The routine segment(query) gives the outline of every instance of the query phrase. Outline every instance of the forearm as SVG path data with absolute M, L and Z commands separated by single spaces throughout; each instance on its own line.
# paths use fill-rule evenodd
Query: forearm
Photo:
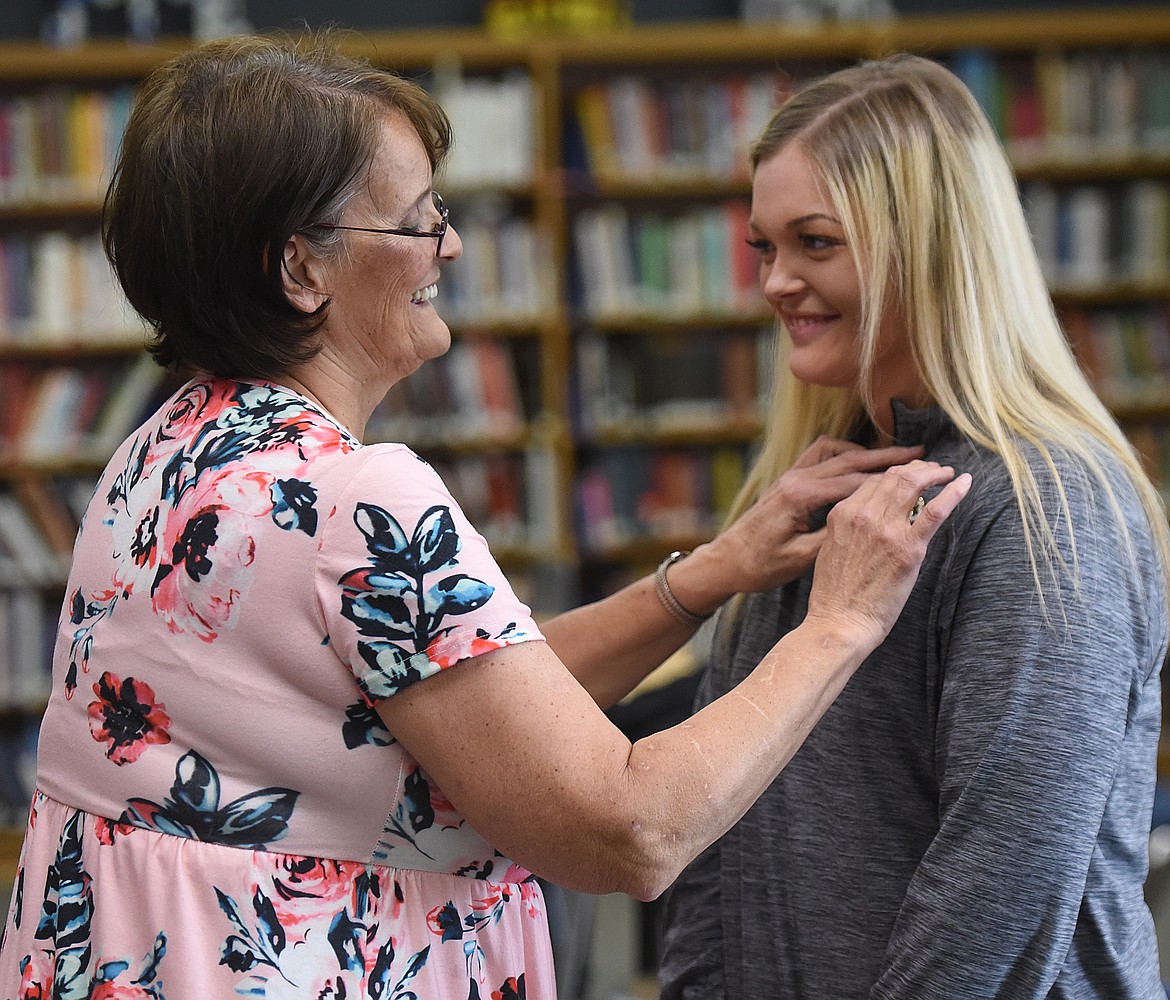
M 626 891 L 642 898 L 653 898 L 670 885 L 688 863 L 736 823 L 791 758 L 869 652 L 869 647 L 852 643 L 842 634 L 807 622 L 780 640 L 743 683 L 681 724 L 636 742 L 618 774 L 608 775 L 607 786 L 624 794 L 617 800 L 620 822 L 611 826 L 615 840 L 607 845 L 607 863 L 625 869 Z
M 654 578 L 648 575 L 606 598 L 560 615 L 542 625 L 542 632 L 553 651 L 600 706 L 606 709 L 627 695 L 647 675 L 694 635 L 695 627 L 684 624 L 668 613 L 655 591 Z M 670 567 L 668 579 L 673 592 L 686 609 L 706 617 L 735 592 L 712 557 L 709 546 L 703 546 Z

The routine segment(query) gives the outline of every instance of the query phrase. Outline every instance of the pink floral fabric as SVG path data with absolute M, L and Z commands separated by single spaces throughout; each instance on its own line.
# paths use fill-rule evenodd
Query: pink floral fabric
M 482 839 L 381 721 L 376 704 L 446 668 L 474 669 L 478 653 L 542 637 L 475 532 L 430 466 L 400 444 L 363 446 L 311 402 L 275 384 L 205 379 L 187 385 L 120 448 L 101 479 L 80 532 L 56 643 L 53 693 L 42 725 L 37 785 L 0 955 L 0 998 L 106 1000 L 201 1000 L 231 997 L 328 1000 L 505 1000 L 555 997 L 548 929 L 540 890 L 532 876 Z

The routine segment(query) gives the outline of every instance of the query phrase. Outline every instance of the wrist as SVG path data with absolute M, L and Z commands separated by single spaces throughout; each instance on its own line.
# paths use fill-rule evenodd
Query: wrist
M 719 582 L 721 568 L 717 559 L 713 559 L 708 545 L 704 544 L 689 552 L 676 552 L 665 558 L 656 571 L 656 589 L 663 604 L 667 606 L 672 599 L 686 615 L 671 615 L 681 621 L 686 617 L 688 624 L 697 625 L 710 616 L 732 596 L 733 591 L 725 588 Z
M 865 624 L 846 614 L 824 616 L 810 610 L 797 629 L 806 634 L 807 639 L 825 650 L 834 650 L 855 660 L 857 665 L 872 653 L 884 640 L 885 636 L 874 626 Z

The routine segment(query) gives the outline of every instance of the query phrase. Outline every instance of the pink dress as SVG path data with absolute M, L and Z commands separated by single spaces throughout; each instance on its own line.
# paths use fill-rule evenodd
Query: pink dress
M 373 705 L 445 668 L 474 669 L 477 653 L 542 636 L 432 467 L 400 444 L 363 446 L 313 403 L 274 384 L 206 379 L 185 386 L 117 452 L 102 477 L 80 532 L 56 644 L 53 693 L 41 728 L 37 785 L 0 955 L 0 999 L 215 1000 L 236 996 L 274 1000 L 505 1000 L 556 996 L 543 898 L 535 881 L 476 833 L 382 723 Z

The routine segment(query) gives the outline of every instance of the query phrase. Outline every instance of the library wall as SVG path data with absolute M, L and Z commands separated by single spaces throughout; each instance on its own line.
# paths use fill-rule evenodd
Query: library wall
M 245 0 L 243 6 L 248 20 L 256 29 L 283 28 L 298 24 L 319 25 L 326 21 L 358 28 L 399 29 L 448 26 L 473 27 L 482 23 L 484 0 L 432 0 L 427 4 L 395 3 L 390 10 L 381 0 L 335 0 L 327 4 L 317 0 Z M 986 11 L 1009 12 L 1071 8 L 1135 7 L 1133 0 L 1100 0 L 1094 5 L 1059 0 L 892 0 L 892 8 L 900 14 L 930 14 Z M 634 23 L 682 22 L 709 19 L 734 19 L 740 16 L 744 0 L 629 0 L 627 5 Z M 0 39 L 38 39 L 45 22 L 60 5 L 58 0 L 11 0 L 0 23 Z M 94 36 L 121 35 L 125 27 L 124 13 L 106 4 L 90 6 Z M 165 2 L 159 4 L 163 35 L 181 30 L 191 17 L 184 4 Z M 1159 7 L 1165 4 L 1152 0 L 1139 6 Z
M 444 277 L 441 308 L 455 335 L 452 351 L 394 388 L 369 424 L 371 440 L 406 440 L 438 468 L 525 598 L 542 614 L 606 592 L 678 548 L 691 548 L 714 532 L 738 487 L 760 432 L 776 337 L 743 242 L 749 186 L 744 148 L 792 81 L 896 49 L 920 51 L 945 61 L 968 82 L 999 132 L 1015 165 L 1034 238 L 1066 330 L 1086 368 L 1160 482 L 1170 479 L 1170 9 L 1135 6 L 1105 12 L 908 16 L 880 25 L 832 25 L 798 33 L 779 25 L 744 27 L 726 10 L 719 21 L 674 24 L 657 18 L 667 7 L 634 1 L 635 26 L 602 38 L 551 38 L 539 46 L 487 37 L 467 19 L 483 5 L 445 0 L 426 7 L 448 27 L 397 25 L 362 33 L 354 50 L 416 76 L 433 89 L 450 112 L 460 142 L 440 183 L 466 250 Z M 0 42 L 0 826 L 22 824 L 72 537 L 102 463 L 169 384 L 143 352 L 144 333 L 110 276 L 98 239 L 101 194 L 138 79 L 184 41 L 131 46 L 109 39 L 59 53 L 28 43 Z M 329 17 L 361 26 L 373 5 L 338 0 Z M 251 2 L 254 20 L 298 16 L 294 5 Z M 24 6 L 31 36 L 49 4 Z

